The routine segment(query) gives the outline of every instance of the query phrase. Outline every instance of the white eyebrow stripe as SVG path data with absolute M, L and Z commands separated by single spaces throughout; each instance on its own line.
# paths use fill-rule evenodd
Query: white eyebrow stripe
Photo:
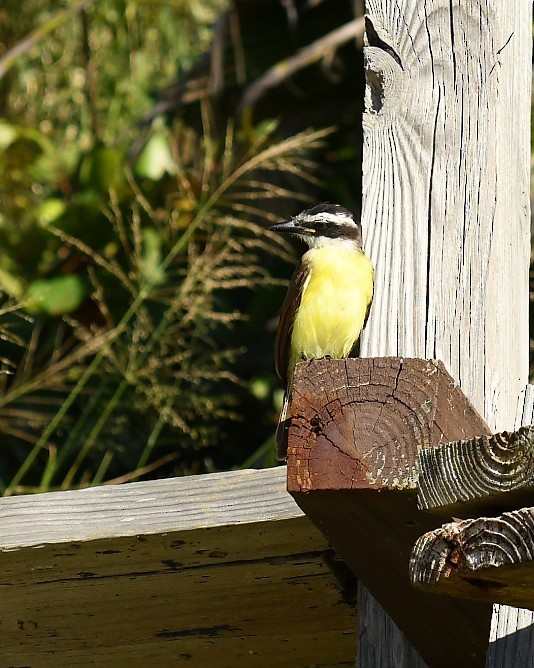
M 305 215 L 300 219 L 301 223 L 305 221 L 311 224 L 313 222 L 329 222 L 340 225 L 345 225 L 355 226 L 356 224 L 351 216 L 343 214 L 336 214 L 325 212 L 312 215 Z M 296 217 L 299 219 L 299 216 Z

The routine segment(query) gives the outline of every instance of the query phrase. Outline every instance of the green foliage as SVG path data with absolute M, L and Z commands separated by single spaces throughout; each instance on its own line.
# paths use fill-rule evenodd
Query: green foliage
M 26 311 L 30 313 L 44 313 L 55 316 L 61 316 L 77 310 L 83 301 L 87 291 L 82 278 L 76 274 L 57 276 L 45 279 L 37 279 L 30 284 L 26 297 Z
M 30 209 L 20 208 L 26 232 L 19 235 L 7 216 L 3 226 L 3 288 L 20 302 L 17 309 L 4 315 L 5 336 L 12 342 L 4 362 L 4 384 L 0 402 L 0 427 L 4 435 L 1 484 L 6 492 L 95 484 L 106 479 L 127 479 L 175 459 L 177 471 L 187 471 L 199 448 L 218 442 L 221 421 L 236 417 L 238 379 L 232 368 L 240 349 L 227 334 L 244 316 L 228 295 L 269 281 L 261 262 L 266 252 L 282 250 L 276 237 L 266 234 L 260 222 L 270 216 L 254 205 L 256 199 L 292 197 L 294 193 L 271 185 L 263 176 L 290 167 L 294 175 L 308 176 L 307 152 L 319 144 L 325 132 L 307 132 L 283 141 L 273 138 L 272 131 L 236 138 L 231 128 L 220 144 L 181 125 L 168 135 L 167 165 L 170 156 L 187 154 L 187 161 L 174 160 L 172 169 L 158 172 L 159 179 L 137 179 L 132 173 L 154 175 L 154 167 L 143 154 L 144 169 L 125 169 L 125 156 L 100 145 L 82 155 L 68 179 L 72 185 L 67 198 L 50 182 L 40 190 L 49 194 Z M 255 379 L 251 393 L 263 401 L 270 397 L 266 381 Z M 36 152 L 26 168 L 34 170 L 46 152 Z M 17 282 L 17 290 L 9 289 L 8 275 Z M 160 150 L 155 152 L 155 165 L 160 164 Z
M 302 183 L 313 180 L 314 165 L 310 155 L 322 144 L 326 131 L 308 131 L 281 139 L 272 121 L 211 135 L 208 124 L 197 130 L 177 118 L 170 127 L 155 121 L 138 156 L 132 162 L 128 151 L 136 135 L 135 122 L 149 102 L 151 86 L 190 64 L 205 45 L 217 3 L 123 3 L 120 8 L 111 0 L 98 3 L 86 17 L 75 16 L 47 34 L 47 38 L 18 59 L 10 71 L 9 101 L 0 128 L 0 333 L 4 343 L 0 359 L 0 490 L 6 494 L 128 480 L 158 472 L 167 475 L 211 470 L 226 440 L 244 440 L 227 448 L 229 465 L 274 465 L 270 442 L 258 448 L 248 437 L 247 427 L 259 410 L 273 429 L 278 408 L 275 397 L 278 385 L 272 370 L 271 350 L 257 350 L 267 317 L 274 317 L 281 301 L 269 272 L 273 256 L 294 257 L 279 237 L 265 231 L 266 224 L 277 219 L 272 207 L 301 198 Z M 48 21 L 51 3 L 33 0 L 32 20 Z M 248 348 L 255 356 L 250 366 L 243 363 Z M 211 119 L 211 109 L 204 103 L 202 118 Z M 237 419 L 244 425 L 241 433 L 230 426 Z

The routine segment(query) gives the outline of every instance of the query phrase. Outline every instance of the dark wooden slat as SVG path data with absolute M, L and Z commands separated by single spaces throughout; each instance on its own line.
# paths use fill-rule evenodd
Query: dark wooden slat
M 355 611 L 350 598 L 350 582 L 339 586 L 332 570 L 330 551 L 325 540 L 287 494 L 285 467 L 261 471 L 244 471 L 13 498 L 0 499 L 0 643 L 3 665 L 44 667 L 99 666 L 146 666 L 149 660 L 162 667 L 179 665 L 258 668 L 268 665 L 283 668 L 306 667 L 316 662 L 334 666 L 353 666 L 355 647 Z

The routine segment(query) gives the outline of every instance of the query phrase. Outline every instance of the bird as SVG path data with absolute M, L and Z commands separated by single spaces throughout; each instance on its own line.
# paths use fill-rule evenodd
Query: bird
M 374 270 L 372 262 L 363 251 L 361 222 L 349 210 L 338 204 L 326 202 L 308 208 L 289 220 L 269 227 L 270 231 L 295 237 L 305 242 L 309 248 L 302 256 L 290 281 L 280 314 L 275 343 L 275 368 L 284 388 L 284 399 L 276 433 L 276 455 L 279 460 L 286 460 L 290 402 L 295 366 L 299 361 L 324 358 L 341 359 L 354 355 L 356 345 L 367 320 L 374 293 Z

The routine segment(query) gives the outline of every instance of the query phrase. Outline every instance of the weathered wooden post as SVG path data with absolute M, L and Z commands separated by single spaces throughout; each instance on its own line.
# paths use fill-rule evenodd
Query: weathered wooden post
M 530 163 L 531 3 L 515 0 L 500 4 L 489 0 L 432 0 L 422 4 L 416 0 L 367 0 L 366 94 L 363 213 L 368 249 L 377 266 L 376 299 L 362 345 L 362 356 L 395 355 L 440 359 L 493 430 L 500 431 L 515 426 L 519 398 L 528 383 L 528 273 L 530 249 L 529 167 Z
M 398 591 L 389 592 L 393 584 L 377 588 L 395 623 L 410 634 L 410 641 L 431 665 L 483 666 L 487 642 L 491 640 L 487 666 L 505 665 L 492 649 L 505 627 L 504 617 L 534 634 L 533 614 L 495 605 L 490 631 L 491 608 L 457 606 L 453 600 L 435 601 L 435 618 L 428 599 L 417 598 L 393 571 L 403 561 L 412 525 L 429 521 L 422 512 L 420 520 L 411 515 L 410 489 L 416 486 L 409 473 L 414 448 L 510 428 L 533 421 L 528 376 L 528 320 L 530 101 L 531 57 L 531 4 L 523 0 L 462 2 L 447 0 L 366 0 L 366 111 L 364 115 L 364 167 L 363 222 L 366 247 L 376 266 L 376 296 L 361 347 L 362 357 L 391 356 L 440 360 L 484 419 L 462 413 L 460 396 L 454 397 L 453 384 L 435 368 L 387 358 L 371 363 L 313 363 L 297 371 L 288 460 L 288 487 L 308 515 L 322 528 L 365 582 L 372 582 L 370 562 L 384 573 L 384 582 L 398 582 Z M 395 666 L 417 666 L 415 652 L 362 586 L 360 601 L 360 637 L 359 666 L 387 666 L 393 654 L 383 641 L 386 636 L 396 649 Z M 328 388 L 331 393 L 322 405 L 320 394 Z M 356 411 L 345 421 L 347 404 Z

